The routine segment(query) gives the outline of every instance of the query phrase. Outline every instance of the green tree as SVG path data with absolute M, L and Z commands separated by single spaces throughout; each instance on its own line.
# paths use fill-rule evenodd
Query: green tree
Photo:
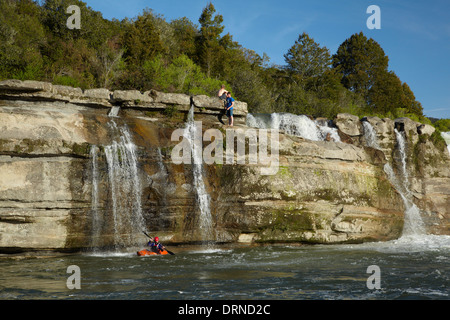
M 374 83 L 371 87 L 368 93 L 368 103 L 371 110 L 380 114 L 386 114 L 390 112 L 394 114 L 397 108 L 404 108 L 406 100 L 403 90 L 402 84 L 400 80 L 396 74 L 392 71 L 388 72 L 387 71 L 377 75 L 376 81 Z
M 119 26 L 118 21 L 113 20 L 111 21 L 104 19 L 101 13 L 90 8 L 85 2 L 78 0 L 44 0 L 42 7 L 42 19 L 43 23 L 49 32 L 59 39 L 66 41 L 81 39 L 79 38 L 85 39 L 90 47 L 97 48 L 101 46 L 118 31 Z M 66 10 L 71 5 L 77 5 L 80 9 L 80 13 L 81 29 L 71 29 L 67 28 L 67 20 L 70 15 Z
M 368 105 L 371 111 L 373 111 L 379 114 L 391 115 L 394 117 L 400 117 L 407 116 L 414 117 L 418 116 L 419 117 L 423 116 L 423 109 L 421 103 L 417 101 L 411 89 L 406 83 L 402 83 L 398 76 L 392 71 L 388 71 L 379 74 L 374 84 L 369 91 L 368 96 Z
M 333 66 L 342 76 L 341 80 L 344 86 L 352 91 L 367 97 L 370 90 L 375 83 L 377 78 L 384 78 L 379 75 L 388 72 L 388 58 L 379 44 L 374 39 L 368 39 L 361 31 L 359 34 L 355 34 L 341 44 L 333 58 Z
M 203 94 L 211 96 L 215 94 L 222 83 L 228 85 L 226 82 L 219 79 L 213 79 L 208 77 L 202 72 L 201 68 L 185 55 L 181 55 L 168 64 L 166 59 L 162 55 L 158 55 L 157 57 L 144 63 L 143 70 L 144 77 L 151 88 L 167 92 L 177 92 L 189 94 Z
M 408 113 L 412 113 L 418 115 L 423 115 L 423 108 L 421 103 L 417 101 L 413 92 L 406 82 L 402 84 L 403 93 L 405 96 L 405 108 L 407 109 Z
M 42 20 L 44 25 L 48 31 L 58 38 L 65 41 L 70 40 L 76 38 L 80 35 L 80 31 L 76 29 L 72 30 L 68 29 L 66 24 L 69 16 L 66 12 L 67 8 L 71 5 L 80 5 L 80 2 L 76 0 L 71 2 L 68 0 L 44 0 L 42 6 L 42 13 L 43 11 Z
M 137 67 L 141 66 L 144 61 L 153 59 L 158 54 L 163 52 L 163 44 L 160 39 L 157 27 L 156 26 L 151 12 L 144 12 L 143 15 L 138 16 L 134 21 L 126 21 L 125 26 L 126 30 L 123 36 L 123 45 L 126 50 L 124 57 L 129 64 L 130 65 Z
M 328 49 L 326 47 L 322 47 L 305 33 L 301 33 L 295 43 L 284 56 L 287 65 L 286 67 L 288 71 L 296 73 L 305 79 L 312 77 L 320 76 L 331 66 L 331 56 Z
M 200 31 L 197 40 L 197 57 L 199 64 L 205 72 L 207 77 L 211 76 L 214 68 L 218 61 L 220 61 L 220 53 L 219 55 L 221 35 L 224 29 L 222 25 L 223 20 L 223 16 L 218 14 L 214 16 L 216 11 L 214 5 L 210 2 L 203 10 L 199 19 L 200 27 Z
M 23 80 L 27 79 L 40 80 L 44 75 L 44 61 L 39 48 L 44 45 L 46 41 L 44 29 L 40 21 L 40 9 L 34 1 L 30 0 L 20 0 L 16 1 L 6 0 L 0 2 L 0 78 L 14 78 Z
M 96 50 L 96 54 L 95 58 L 93 62 L 96 73 L 96 76 L 100 85 L 105 88 L 110 88 L 111 83 L 123 73 L 125 68 L 125 63 L 123 57 L 124 51 L 117 43 L 118 39 L 112 39 L 106 42 L 105 42 L 103 46 Z
M 172 21 L 171 24 L 174 33 L 174 37 L 176 41 L 178 50 L 177 54 L 183 54 L 187 55 L 191 59 L 195 58 L 196 49 L 195 44 L 195 40 L 197 36 L 198 31 L 198 27 L 194 24 L 187 18 L 183 17 L 184 18 L 177 19 Z
M 264 66 L 268 59 L 266 55 L 260 56 L 255 51 L 239 47 L 237 47 L 232 49 L 231 48 L 226 51 L 227 57 L 223 60 L 227 62 L 222 68 L 227 79 L 234 90 L 235 97 L 248 103 L 251 112 L 266 112 L 270 110 L 273 101 L 269 91 L 264 82 Z
M 441 131 L 439 132 L 450 132 L 450 119 L 438 119 L 434 124 L 435 128 L 439 130 Z
M 156 34 L 158 35 L 160 43 L 162 47 L 161 53 L 163 53 L 170 59 L 176 58 L 179 54 L 179 49 L 176 36 L 175 38 L 175 30 L 172 24 L 167 22 L 163 15 L 155 13 L 152 9 L 146 8 L 142 15 L 148 18 L 152 23 L 156 30 Z

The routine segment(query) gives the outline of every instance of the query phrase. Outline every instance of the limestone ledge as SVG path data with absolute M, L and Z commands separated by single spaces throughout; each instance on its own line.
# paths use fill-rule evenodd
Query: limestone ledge
M 91 239 L 92 170 L 89 155 L 91 145 L 103 146 L 111 142 L 109 119 L 104 111 L 116 105 L 125 108 L 123 120 L 129 124 L 137 146 L 144 204 L 142 208 L 150 233 L 162 236 L 165 243 L 186 243 L 199 240 L 193 235 L 198 234 L 192 214 L 195 206 L 194 185 L 191 166 L 175 165 L 170 159 L 170 153 L 175 143 L 170 140 L 171 132 L 185 120 L 167 117 L 152 121 L 140 111 L 160 111 L 170 107 L 187 113 L 192 103 L 202 118 L 211 118 L 210 114 L 217 115 L 222 108 L 221 101 L 216 98 L 150 91 L 146 92 L 99 89 L 83 90 L 44 82 L 9 80 L 0 82 L 0 137 L 0 251 L 39 249 L 75 250 L 89 247 Z M 261 176 L 260 165 L 205 165 L 205 183 L 211 198 L 211 209 L 216 222 L 217 240 L 225 242 L 281 242 L 336 243 L 392 240 L 400 236 L 403 223 L 404 208 L 402 198 L 388 180 L 382 166 L 388 162 L 394 165 L 396 156 L 394 128 L 407 133 L 408 170 L 411 181 L 410 189 L 432 234 L 450 234 L 450 158 L 447 152 L 438 151 L 432 141 L 433 128 L 404 118 L 394 120 L 369 117 L 362 119 L 341 113 L 334 121 L 340 132 L 349 142 L 314 141 L 279 133 L 279 170 L 275 175 Z M 108 180 L 106 159 L 99 157 L 99 210 L 108 212 Z M 380 150 L 366 146 L 361 120 L 371 122 L 377 135 Z M 247 104 L 238 102 L 237 112 L 243 120 L 247 111 Z M 106 232 L 101 235 L 106 246 L 114 236 Z M 220 127 L 219 122 L 205 121 L 205 126 Z M 241 126 L 244 131 L 252 128 Z
M 364 135 L 364 129 L 362 123 L 365 121 L 369 122 L 375 130 L 381 148 L 383 149 L 394 133 L 394 129 L 406 132 L 408 136 L 414 144 L 418 142 L 420 135 L 426 135 L 430 136 L 435 132 L 435 128 L 430 125 L 417 122 L 405 117 L 392 120 L 388 118 L 370 117 L 365 117 L 361 119 L 357 116 L 345 113 L 342 113 L 337 115 L 333 121 L 340 132 L 350 143 L 357 143 L 359 138 Z
M 46 82 L 27 80 L 23 81 L 19 80 L 5 80 L 0 82 L 0 99 L 4 99 L 58 101 L 87 106 L 96 107 L 112 108 L 114 106 L 118 106 L 126 108 L 135 108 L 153 110 L 163 110 L 170 107 L 182 112 L 188 112 L 192 104 L 196 107 L 195 113 L 216 114 L 223 109 L 223 103 L 219 98 L 202 95 L 189 96 L 189 95 L 177 93 L 165 93 L 154 90 L 143 92 L 136 90 L 117 90 L 113 91 L 103 88 L 89 89 L 85 90 L 68 86 L 56 85 Z M 236 100 L 234 111 L 235 117 L 245 117 L 248 113 L 247 103 Z

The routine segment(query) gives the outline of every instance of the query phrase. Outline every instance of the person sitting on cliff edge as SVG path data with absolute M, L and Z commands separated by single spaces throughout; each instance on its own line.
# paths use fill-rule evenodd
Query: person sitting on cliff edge
M 217 95 L 219 98 L 219 99 L 223 101 L 223 109 L 220 113 L 218 117 L 219 121 L 223 124 L 225 123 L 222 121 L 222 117 L 226 114 L 226 103 L 227 95 L 228 91 L 225 89 L 225 85 L 222 85 L 220 90 L 219 90 Z
M 228 91 L 225 89 L 225 85 L 222 85 L 220 90 L 218 92 L 218 96 L 221 100 L 226 101 L 227 97 L 227 95 Z

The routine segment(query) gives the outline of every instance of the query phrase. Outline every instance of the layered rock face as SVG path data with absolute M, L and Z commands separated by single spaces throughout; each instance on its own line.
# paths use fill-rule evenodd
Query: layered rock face
M 376 164 L 376 160 L 360 148 L 347 144 L 331 142 L 316 142 L 290 136 L 280 135 L 280 168 L 276 175 L 262 176 L 253 168 L 247 166 L 223 168 L 219 175 L 221 184 L 225 186 L 221 194 L 218 208 L 220 223 L 230 230 L 234 228 L 242 241 L 250 239 L 264 241 L 293 241 L 313 243 L 331 243 L 373 241 L 393 239 L 400 236 L 403 223 L 403 207 L 401 199 L 384 175 L 382 168 Z
M 406 170 L 406 177 L 403 176 L 405 187 L 412 200 L 419 208 L 429 234 L 450 234 L 450 169 L 449 165 L 450 157 L 444 141 L 431 125 L 418 123 L 408 118 L 390 119 L 381 119 L 377 117 L 365 117 L 358 123 L 352 115 L 338 115 L 335 124 L 349 137 L 353 144 L 362 147 L 369 145 L 377 150 L 381 150 L 386 161 L 401 175 L 401 171 Z M 369 123 L 374 130 L 377 146 L 368 141 L 367 129 L 363 122 Z M 404 150 L 402 155 L 399 138 L 400 135 L 404 137 Z M 402 157 L 405 159 L 402 164 Z
M 88 90 L 53 85 L 41 82 L 9 80 L 0 82 L 0 248 L 4 253 L 31 249 L 74 250 L 86 248 L 136 245 L 145 243 L 145 237 L 138 232 L 140 227 L 153 234 L 157 233 L 165 243 L 188 243 L 202 240 L 197 174 L 193 164 L 174 164 L 172 152 L 181 141 L 172 138 L 175 129 L 185 129 L 189 110 L 193 107 L 196 121 L 201 121 L 201 135 L 209 129 L 217 129 L 226 137 L 229 133 L 221 116 L 222 102 L 216 98 L 155 92 Z M 449 235 L 449 156 L 433 145 L 430 129 L 404 119 L 396 121 L 373 118 L 367 119 L 376 130 L 380 148 L 368 147 L 365 142 L 362 121 L 341 114 L 335 121 L 345 142 L 312 141 L 279 132 L 279 167 L 274 174 L 263 175 L 260 170 L 266 165 L 259 163 L 231 164 L 227 162 L 200 165 L 215 242 L 279 242 L 332 243 L 374 241 L 396 239 L 401 235 L 404 217 L 404 205 L 400 195 L 389 180 L 382 167 L 388 162 L 396 166 L 395 126 L 408 134 L 410 188 L 431 232 Z M 234 111 L 236 128 L 246 132 L 257 130 L 246 126 L 247 104 L 238 101 Z M 204 139 L 203 150 L 211 143 Z

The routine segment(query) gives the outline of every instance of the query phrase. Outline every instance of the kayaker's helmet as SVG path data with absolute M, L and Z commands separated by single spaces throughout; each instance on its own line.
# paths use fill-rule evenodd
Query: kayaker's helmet
M 154 238 L 155 242 L 159 242 L 159 237 L 156 237 Z

